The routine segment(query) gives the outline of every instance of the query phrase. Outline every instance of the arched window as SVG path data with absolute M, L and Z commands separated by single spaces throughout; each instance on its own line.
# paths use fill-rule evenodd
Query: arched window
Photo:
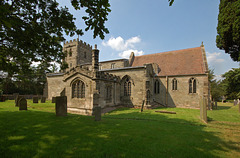
M 177 90 L 177 80 L 174 78 L 172 81 L 172 90 Z
M 124 96 L 131 96 L 131 80 L 130 82 L 129 78 L 127 78 L 124 83 Z
M 155 94 L 159 94 L 160 90 L 160 84 L 158 80 L 157 79 L 154 83 L 154 92 Z
M 192 78 L 189 80 L 189 93 L 196 93 L 196 79 Z
M 79 80 L 75 81 L 72 85 L 72 98 L 85 98 L 85 86 L 84 82 L 83 82 Z

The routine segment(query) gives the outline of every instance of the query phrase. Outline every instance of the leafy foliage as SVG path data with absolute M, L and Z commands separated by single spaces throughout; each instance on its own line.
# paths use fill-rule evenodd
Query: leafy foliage
M 53 61 L 61 62 L 63 56 L 61 43 L 64 39 L 63 34 L 66 33 L 66 35 L 73 36 L 74 34 L 83 35 L 83 30 L 77 28 L 74 21 L 75 19 L 66 7 L 60 7 L 56 0 L 1 0 L 0 3 L 0 70 L 13 74 L 19 72 L 23 69 L 30 69 L 31 63 L 41 61 L 44 63 L 49 63 Z M 104 34 L 109 32 L 107 28 L 105 28 L 104 23 L 107 19 L 107 15 L 111 10 L 109 9 L 110 5 L 108 0 L 91 0 L 87 1 L 83 0 L 71 0 L 73 7 L 77 10 L 84 9 L 87 14 L 83 18 L 86 25 L 86 30 L 93 30 L 93 34 L 94 38 L 98 36 L 102 39 L 104 38 Z
M 225 50 L 226 53 L 230 54 L 231 58 L 235 61 L 240 61 L 240 1 L 238 0 L 222 0 L 220 1 L 219 10 L 218 21 L 217 32 L 218 34 L 216 38 L 216 44 L 219 49 Z
M 240 83 L 240 68 L 233 68 L 233 69 L 227 72 L 222 76 L 225 77 L 224 81 L 223 81 L 226 87 L 226 91 L 227 95 L 230 99 L 233 99 L 240 98 L 240 85 L 239 87 Z

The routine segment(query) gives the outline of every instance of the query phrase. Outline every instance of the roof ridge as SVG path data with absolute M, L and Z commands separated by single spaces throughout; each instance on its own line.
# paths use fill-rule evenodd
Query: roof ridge
M 192 49 L 202 48 L 200 47 L 195 47 L 191 48 L 187 48 L 185 49 L 175 50 L 169 51 L 156 53 L 143 55 L 137 56 L 134 57 L 139 57 L 151 55 L 155 55 L 164 53 L 165 55 L 165 53 L 176 52 L 187 50 Z

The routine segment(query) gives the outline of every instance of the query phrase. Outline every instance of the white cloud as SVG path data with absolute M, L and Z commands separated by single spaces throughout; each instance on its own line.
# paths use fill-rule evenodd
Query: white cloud
M 120 36 L 116 38 L 112 37 L 106 42 L 102 41 L 104 42 L 102 42 L 103 46 L 108 46 L 117 51 L 123 51 L 131 48 L 135 48 L 134 44 L 141 42 L 141 39 L 137 36 L 131 38 L 127 40 L 125 40 L 121 37 Z
M 206 55 L 207 55 L 207 59 L 208 63 L 221 63 L 225 61 L 224 59 L 220 58 L 221 53 L 219 52 L 218 54 L 217 52 L 211 53 L 207 52 Z
M 131 53 L 131 52 L 135 52 L 134 53 L 135 56 L 142 55 L 145 53 L 142 51 L 134 50 L 130 49 L 125 51 L 124 51 L 120 53 L 119 54 L 120 57 L 125 58 L 129 58 L 129 57 Z
M 138 36 L 132 37 L 126 40 L 125 40 L 120 36 L 116 38 L 112 37 L 107 41 L 106 42 L 104 41 L 103 40 L 102 45 L 106 47 L 108 46 L 112 48 L 112 49 L 121 53 L 118 54 L 118 55 L 123 58 L 129 58 L 129 57 L 132 51 L 136 56 L 141 55 L 145 54 L 144 53 L 143 51 L 140 51 L 136 49 L 136 44 L 141 42 L 141 38 Z M 120 52 L 121 50 L 123 52 Z

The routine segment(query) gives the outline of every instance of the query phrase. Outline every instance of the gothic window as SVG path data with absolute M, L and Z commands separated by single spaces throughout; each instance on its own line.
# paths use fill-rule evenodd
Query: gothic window
M 115 63 L 112 63 L 111 65 L 111 69 L 114 69 L 115 65 Z
M 159 94 L 160 92 L 160 84 L 158 80 L 155 80 L 154 85 L 154 92 L 155 94 Z
M 192 78 L 189 80 L 189 93 L 196 93 L 196 79 Z
M 130 82 L 129 78 L 127 78 L 124 83 L 124 96 L 131 96 L 131 80 Z
M 85 98 L 85 86 L 84 82 L 83 82 L 79 80 L 75 81 L 72 85 L 72 98 Z
M 177 90 L 177 80 L 174 78 L 172 81 L 172 90 Z

